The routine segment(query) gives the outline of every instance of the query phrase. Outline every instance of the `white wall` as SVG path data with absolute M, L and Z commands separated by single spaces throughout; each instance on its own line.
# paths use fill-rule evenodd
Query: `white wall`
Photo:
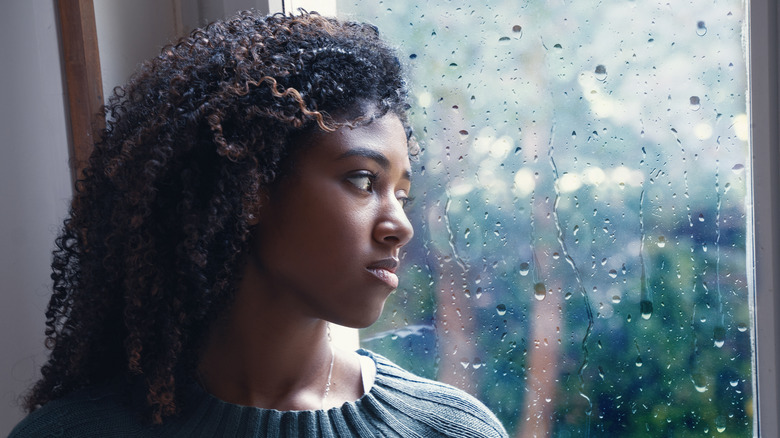
M 3 156 L 0 162 L 0 197 L 2 208 L 0 223 L 0 350 L 0 435 L 4 437 L 23 415 L 18 405 L 18 398 L 37 377 L 39 368 L 45 358 L 43 345 L 44 311 L 49 295 L 50 254 L 57 229 L 66 212 L 70 193 L 70 175 L 68 165 L 67 125 L 54 1 L 50 0 L 4 1 L 0 21 L 0 146 Z
M 177 40 L 177 2 L 170 0 L 136 0 L 132 1 L 112 0 L 94 0 L 95 18 L 100 56 L 104 95 L 108 99 L 114 87 L 124 84 L 144 60 L 158 55 L 162 46 Z

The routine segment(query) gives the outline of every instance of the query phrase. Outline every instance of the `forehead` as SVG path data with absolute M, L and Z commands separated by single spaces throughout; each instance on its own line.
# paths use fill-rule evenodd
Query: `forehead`
M 328 133 L 319 131 L 307 139 L 306 152 L 300 158 L 304 160 L 311 159 L 337 160 L 354 156 L 381 156 L 385 158 L 389 167 L 397 168 L 407 171 L 410 167 L 406 130 L 397 115 L 387 114 L 367 124 L 353 128 L 345 126 L 333 132 Z M 365 152 L 357 154 L 353 151 L 360 151 Z M 370 150 L 376 154 L 368 153 Z

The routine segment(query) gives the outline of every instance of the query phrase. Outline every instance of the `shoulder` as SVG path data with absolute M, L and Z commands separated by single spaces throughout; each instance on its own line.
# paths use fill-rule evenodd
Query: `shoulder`
M 431 436 L 436 433 L 440 436 L 467 437 L 507 437 L 506 431 L 492 412 L 482 403 L 468 393 L 446 384 L 421 377 L 407 371 L 380 355 L 363 350 L 359 353 L 373 358 L 377 365 L 377 377 L 371 393 L 381 403 L 383 408 L 394 411 L 390 414 L 409 422 L 423 424 L 429 431 L 421 436 Z
M 103 385 L 78 390 L 59 399 L 51 401 L 28 415 L 10 433 L 9 438 L 45 437 L 97 437 L 102 436 L 125 437 L 135 436 L 146 427 L 137 413 L 130 407 L 128 394 L 120 385 Z

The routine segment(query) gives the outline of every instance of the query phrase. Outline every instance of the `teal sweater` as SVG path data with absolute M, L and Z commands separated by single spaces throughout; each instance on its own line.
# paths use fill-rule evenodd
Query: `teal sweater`
M 445 384 L 418 377 L 402 369 L 382 356 L 362 350 L 358 353 L 371 357 L 377 365 L 377 375 L 372 389 L 358 400 L 327 410 L 283 412 L 229 404 L 213 397 L 194 384 L 186 398 L 186 408 L 179 416 L 166 419 L 162 425 L 153 426 L 145 422 L 127 401 L 127 391 L 115 384 L 81 390 L 49 403 L 27 416 L 11 433 L 9 438 L 37 437 L 330 437 L 374 437 L 378 436 L 407 437 L 507 437 L 506 432 L 493 414 L 481 403 L 466 393 Z

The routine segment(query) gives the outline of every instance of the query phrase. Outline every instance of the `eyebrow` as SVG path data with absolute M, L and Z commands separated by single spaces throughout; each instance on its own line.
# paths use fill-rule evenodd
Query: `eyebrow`
M 355 156 L 367 158 L 372 160 L 379 164 L 386 172 L 390 167 L 390 161 L 385 155 L 372 149 L 364 148 L 354 148 L 345 152 L 338 157 L 339 160 Z M 411 171 L 407 169 L 403 173 L 402 177 L 407 180 L 411 181 Z

